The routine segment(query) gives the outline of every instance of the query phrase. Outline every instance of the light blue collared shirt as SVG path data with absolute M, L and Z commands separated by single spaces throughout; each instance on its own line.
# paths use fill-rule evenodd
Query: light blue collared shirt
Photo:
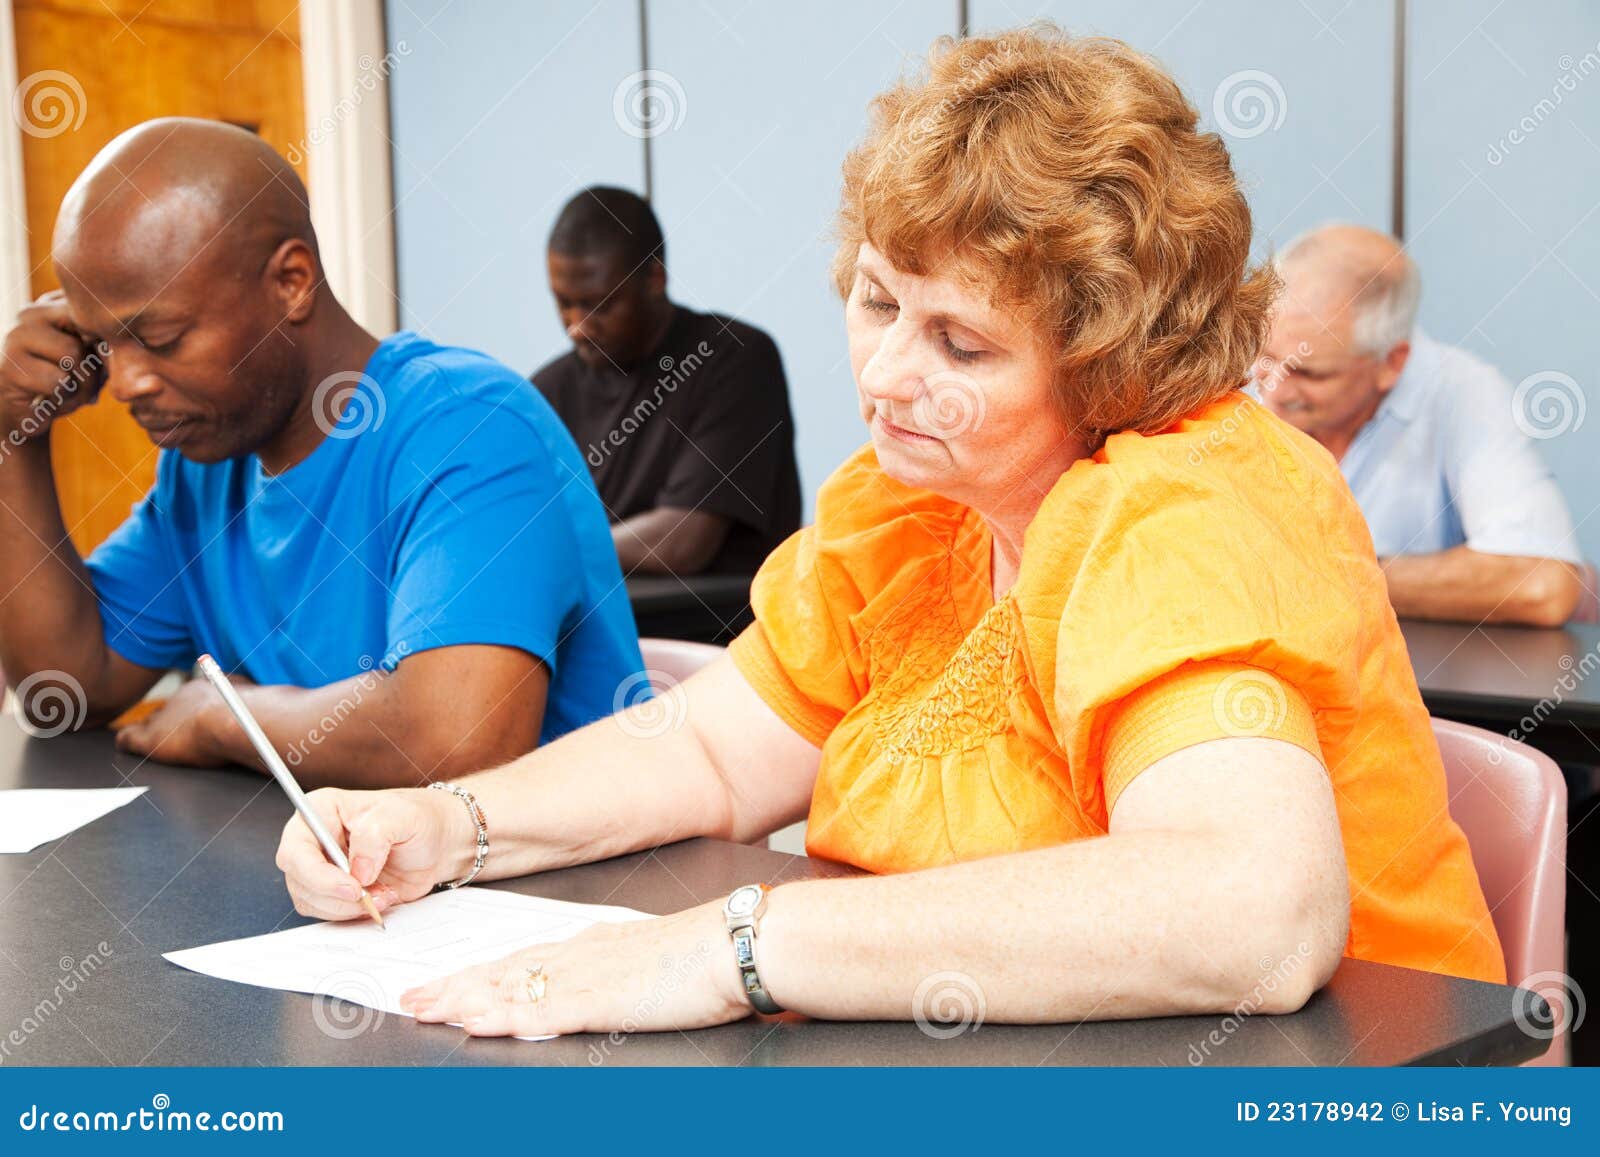
M 1564 498 L 1532 440 L 1514 421 L 1512 388 L 1499 371 L 1466 351 L 1434 341 L 1419 329 L 1413 333 L 1410 356 L 1400 377 L 1375 414 L 1358 433 L 1339 465 L 1368 523 L 1378 557 L 1432 553 L 1463 545 L 1482 553 L 1548 558 L 1581 564 L 1581 556 Z

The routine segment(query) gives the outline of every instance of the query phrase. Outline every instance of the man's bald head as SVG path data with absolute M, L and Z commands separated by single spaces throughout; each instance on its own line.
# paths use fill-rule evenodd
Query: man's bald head
M 106 385 L 160 445 L 173 447 L 195 461 L 215 461 L 275 446 L 300 426 L 315 384 L 313 371 L 340 332 L 353 343 L 351 323 L 324 285 L 303 182 L 283 158 L 253 133 L 218 122 L 173 117 L 141 124 L 108 143 L 72 185 L 58 215 L 52 252 L 72 323 L 83 337 L 106 343 Z
M 146 122 L 119 135 L 100 151 L 69 189 L 58 216 L 52 252 L 70 277 L 80 258 L 92 253 L 100 270 L 110 274 L 158 275 L 163 283 L 191 263 L 229 272 L 255 274 L 280 244 L 295 238 L 316 249 L 305 187 L 292 167 L 259 136 L 229 124 L 190 118 L 167 118 Z
M 1397 240 L 1374 230 L 1352 225 L 1326 225 L 1297 237 L 1284 248 L 1275 262 L 1285 286 L 1256 375 L 1264 403 L 1284 419 L 1317 439 L 1340 456 L 1399 380 L 1407 362 L 1420 292 L 1420 280 L 1416 267 Z
M 1314 314 L 1325 325 L 1336 326 L 1343 315 L 1349 318 L 1351 347 L 1362 353 L 1381 356 L 1396 345 L 1408 340 L 1415 323 L 1421 288 L 1419 271 L 1398 240 L 1384 233 L 1357 225 L 1329 224 L 1300 235 L 1286 245 L 1275 262 L 1285 285 L 1283 311 Z

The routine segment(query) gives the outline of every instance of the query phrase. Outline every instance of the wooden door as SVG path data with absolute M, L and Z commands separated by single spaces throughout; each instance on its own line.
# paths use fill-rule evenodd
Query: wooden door
M 227 120 L 258 132 L 279 151 L 297 159 L 304 179 L 304 114 L 297 0 L 13 0 L 20 98 L 38 97 L 22 138 L 32 289 L 35 296 L 57 286 L 48 253 L 59 202 L 75 177 L 101 147 L 124 129 L 157 116 L 184 115 Z M 156 450 L 120 404 L 107 397 L 58 424 L 52 435 L 52 456 L 63 514 L 74 544 L 85 554 L 115 529 L 154 481 Z

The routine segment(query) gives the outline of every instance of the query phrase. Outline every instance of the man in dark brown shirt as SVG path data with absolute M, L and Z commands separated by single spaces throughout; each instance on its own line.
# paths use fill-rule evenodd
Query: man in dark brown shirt
M 563 325 L 575 348 L 535 371 L 531 379 L 564 421 L 581 449 L 611 519 L 613 537 L 624 572 L 687 573 L 753 573 L 769 552 L 800 525 L 801 503 L 786 382 L 778 350 L 768 334 L 734 319 L 677 306 L 667 296 L 663 237 L 650 205 L 626 190 L 594 186 L 566 204 L 550 235 L 548 277 Z

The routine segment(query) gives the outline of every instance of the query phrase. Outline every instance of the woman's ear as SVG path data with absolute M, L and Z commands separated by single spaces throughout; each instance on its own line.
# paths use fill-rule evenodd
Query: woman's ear
M 320 263 L 310 245 L 302 239 L 292 238 L 281 243 L 268 260 L 265 273 L 268 288 L 280 301 L 286 321 L 292 324 L 302 323 L 310 317 L 321 285 Z

